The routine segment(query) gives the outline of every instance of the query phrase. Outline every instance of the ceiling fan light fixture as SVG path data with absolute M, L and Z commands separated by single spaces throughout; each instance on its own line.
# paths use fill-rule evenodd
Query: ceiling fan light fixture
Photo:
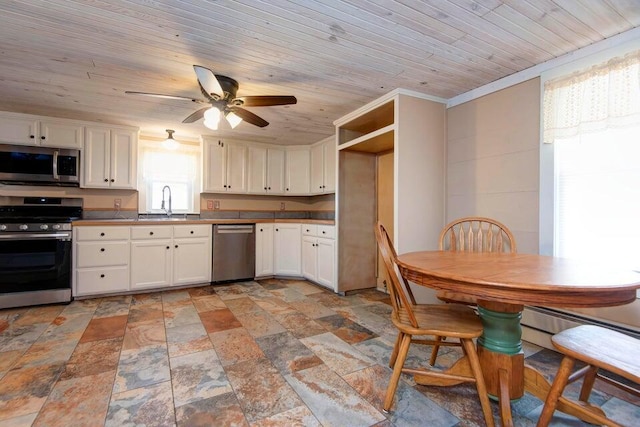
M 225 116 L 226 119 L 232 129 L 234 129 L 244 120 L 233 112 L 229 111 Z
M 163 148 L 170 150 L 177 150 L 180 144 L 173 137 L 174 130 L 167 129 L 168 136 L 162 143 Z
M 217 108 L 213 107 L 205 111 L 204 116 L 204 126 L 212 130 L 217 130 L 219 125 L 220 118 L 221 112 Z

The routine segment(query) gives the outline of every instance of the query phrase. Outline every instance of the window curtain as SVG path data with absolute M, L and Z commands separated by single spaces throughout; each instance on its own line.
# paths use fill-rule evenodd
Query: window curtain
M 560 138 L 569 138 L 582 133 L 596 131 L 613 127 L 622 127 L 640 123 L 640 51 L 635 51 L 624 56 L 615 58 L 586 70 L 580 71 L 567 76 L 547 81 L 544 86 L 543 139 L 544 143 L 551 143 Z

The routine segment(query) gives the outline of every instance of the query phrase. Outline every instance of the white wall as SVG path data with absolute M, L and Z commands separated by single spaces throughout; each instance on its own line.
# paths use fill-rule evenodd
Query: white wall
M 465 216 L 487 216 L 502 222 L 514 233 L 519 253 L 538 253 L 539 239 L 539 170 L 540 80 L 536 78 L 447 109 L 447 168 L 446 221 Z

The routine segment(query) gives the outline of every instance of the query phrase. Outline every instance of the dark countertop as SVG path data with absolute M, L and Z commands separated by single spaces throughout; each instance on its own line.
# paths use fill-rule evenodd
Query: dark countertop
M 335 220 L 295 219 L 200 219 L 168 218 L 162 219 L 154 218 L 152 219 L 95 219 L 77 220 L 72 222 L 72 226 L 104 226 L 135 225 L 166 225 L 189 224 L 245 224 L 268 223 L 297 223 L 327 225 L 335 225 Z

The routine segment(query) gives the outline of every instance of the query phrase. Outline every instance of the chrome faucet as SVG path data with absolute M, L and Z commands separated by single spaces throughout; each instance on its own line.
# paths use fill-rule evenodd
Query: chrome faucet
M 168 217 L 171 217 L 172 213 L 171 188 L 167 185 L 165 185 L 162 190 L 162 196 L 161 209 L 165 210 Z M 165 208 L 165 189 L 168 189 L 169 192 L 168 197 L 168 209 Z

